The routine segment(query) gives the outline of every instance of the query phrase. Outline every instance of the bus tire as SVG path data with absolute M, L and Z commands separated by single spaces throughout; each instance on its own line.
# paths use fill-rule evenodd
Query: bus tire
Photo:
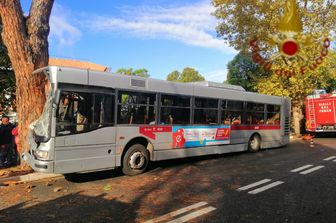
M 127 150 L 123 158 L 122 172 L 126 175 L 132 176 L 140 174 L 144 172 L 147 168 L 149 161 L 149 153 L 146 149 L 142 144 L 134 144 Z
M 248 150 L 251 152 L 258 152 L 261 146 L 261 139 L 259 135 L 257 134 L 253 134 L 250 139 L 248 143 Z

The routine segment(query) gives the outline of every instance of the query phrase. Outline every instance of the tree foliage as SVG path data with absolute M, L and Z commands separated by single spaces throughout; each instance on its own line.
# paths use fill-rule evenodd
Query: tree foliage
M 167 79 L 168 81 L 181 82 L 188 82 L 203 81 L 206 79 L 196 70 L 193 68 L 187 67 L 183 69 L 183 70 L 180 74 L 180 72 L 176 70 L 167 75 Z
M 3 43 L 1 36 L 0 37 L 0 110 L 4 110 L 2 111 L 7 112 L 12 109 L 16 110 L 15 109 L 15 92 L 16 88 L 15 83 L 15 76 L 13 71 L 11 67 L 11 64 L 6 47 Z M 0 22 L 0 33 L 2 29 L 1 21 Z
M 268 58 L 276 52 L 279 52 L 279 48 L 274 48 L 274 37 L 283 35 L 283 33 L 279 33 L 282 16 L 285 12 L 285 7 L 287 3 L 292 4 L 296 1 L 275 1 L 277 0 L 265 1 L 260 0 L 254 1 L 226 0 L 212 0 L 216 10 L 214 14 L 219 20 L 219 24 L 217 28 L 218 35 L 222 37 L 228 44 L 238 50 L 247 52 L 249 47 L 250 40 L 257 39 L 260 51 L 265 58 Z M 309 62 L 314 61 L 320 56 L 323 40 L 327 37 L 333 39 L 336 35 L 334 22 L 336 19 L 336 0 L 297 0 L 298 6 L 298 16 L 301 20 L 303 25 L 303 33 L 298 34 L 297 37 L 305 46 L 305 50 L 300 49 L 300 58 L 305 58 L 305 60 L 296 60 L 280 57 L 272 61 L 276 69 L 291 69 L 301 63 L 305 66 L 309 66 Z M 302 73 L 298 72 L 294 75 L 279 75 L 271 72 L 269 76 L 261 76 L 256 82 L 255 88 L 258 92 L 268 94 L 284 96 L 288 96 L 292 99 L 293 111 L 301 114 L 294 116 L 295 133 L 298 133 L 300 119 L 302 118 L 302 111 L 304 99 L 313 89 L 322 87 L 331 89 L 335 87 L 335 53 L 329 49 L 329 54 L 318 68 Z M 315 44 L 309 44 L 310 40 Z
M 226 79 L 225 83 L 242 86 L 244 88 L 249 91 L 255 91 L 256 89 L 256 81 L 263 77 L 269 76 L 269 72 L 267 72 L 260 68 L 260 66 L 254 63 L 251 58 L 252 58 L 250 53 L 245 53 L 241 51 L 234 57 L 232 61 L 229 62 L 227 66 L 228 70 L 227 81 Z
M 148 77 L 150 76 L 147 69 L 143 68 L 142 69 L 138 69 L 134 70 L 133 68 L 121 68 L 119 69 L 115 72 L 120 74 L 132 76 L 133 75 L 135 76 Z
M 308 71 L 304 74 L 297 73 L 297 75 L 289 77 L 280 76 L 274 73 L 267 77 L 263 77 L 259 79 L 256 88 L 260 93 L 270 94 L 275 95 L 282 96 L 286 96 L 291 98 L 294 105 L 302 106 L 304 102 L 304 99 L 307 95 L 312 94 L 313 89 L 325 89 L 331 91 L 336 89 L 336 51 L 331 51 L 325 61 L 324 65 L 319 67 L 313 71 Z
M 213 4 L 216 8 L 214 15 L 218 18 L 220 23 L 217 27 L 218 34 L 233 47 L 238 50 L 246 49 L 249 43 L 254 37 L 258 37 L 258 40 L 263 43 L 268 43 L 269 39 L 267 34 L 278 32 L 278 25 L 280 18 L 284 11 L 285 5 L 285 1 L 269 0 L 271 1 L 258 0 L 254 1 L 226 0 L 213 0 Z M 304 31 L 308 32 L 313 35 L 319 37 L 335 35 L 335 26 L 334 22 L 336 18 L 336 0 L 314 0 L 310 1 L 306 0 L 298 0 L 299 8 L 299 14 L 305 27 Z M 266 47 L 266 52 L 269 44 L 265 44 L 262 46 Z

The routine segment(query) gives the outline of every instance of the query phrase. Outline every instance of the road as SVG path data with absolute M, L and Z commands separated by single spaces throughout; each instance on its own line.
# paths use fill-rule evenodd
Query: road
M 336 222 L 336 138 L 320 138 L 315 140 L 315 148 L 310 148 L 308 143 L 300 140 L 293 141 L 286 147 L 261 151 L 257 153 L 251 153 L 247 152 L 187 159 L 173 160 L 153 163 L 149 171 L 144 174 L 133 177 L 124 176 L 118 170 L 80 175 L 70 181 L 63 178 L 52 180 L 48 179 L 24 184 L 12 185 L 0 188 L 0 222 L 134 222 L 244 222 L 248 223 L 301 222 L 307 223 Z

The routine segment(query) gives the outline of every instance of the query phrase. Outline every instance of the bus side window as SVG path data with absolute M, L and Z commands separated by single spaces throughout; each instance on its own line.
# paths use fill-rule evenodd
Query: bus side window
M 70 94 L 69 94 L 65 92 L 61 94 L 60 101 L 58 105 L 57 113 L 56 116 L 57 120 L 56 131 L 58 133 L 69 133 L 73 132 L 72 129 L 71 123 L 75 122 L 74 121 L 74 116 L 72 115 L 73 111 L 73 101 Z
M 218 124 L 218 101 L 217 99 L 205 98 L 197 98 L 196 96 L 195 100 L 194 109 L 194 124 L 210 125 L 214 125 Z
M 94 106 L 94 110 L 93 117 L 94 115 L 93 124 L 93 128 L 97 128 L 105 126 L 112 126 L 114 123 L 113 118 L 114 120 L 114 95 L 100 94 L 95 94 Z
M 221 122 L 226 125 L 238 125 L 242 124 L 242 117 L 244 106 L 244 102 L 240 101 L 228 100 L 223 100 L 222 103 L 222 107 Z
M 278 105 L 267 105 L 267 119 L 266 124 L 269 125 L 279 125 L 280 123 L 280 106 Z
M 91 123 L 92 111 L 92 94 L 82 93 L 78 93 L 75 97 L 76 101 L 77 109 L 75 112 L 76 118 L 76 132 L 80 132 L 85 131 L 90 129 L 89 123 L 90 124 Z
M 57 135 L 65 135 L 77 133 L 85 131 L 89 129 L 90 125 L 92 110 L 92 94 L 84 93 L 66 92 L 62 92 L 61 95 L 59 105 L 58 104 L 56 131 Z
M 190 107 L 190 99 L 192 99 L 188 96 L 172 95 L 168 95 L 162 94 L 161 98 L 160 115 L 160 122 L 163 123 L 171 125 L 174 124 L 182 125 L 186 125 L 190 124 L 190 114 L 191 110 Z
M 134 92 L 128 91 L 119 91 L 118 98 L 118 103 L 117 124 L 148 124 L 152 121 L 151 119 L 155 111 L 156 99 L 156 95 L 151 93 Z

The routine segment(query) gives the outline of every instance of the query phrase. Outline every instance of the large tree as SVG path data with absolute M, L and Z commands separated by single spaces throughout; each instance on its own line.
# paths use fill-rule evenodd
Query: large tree
M 48 49 L 49 20 L 54 0 L 33 0 L 27 17 L 24 14 L 19 0 L 0 0 L 0 14 L 3 26 L 2 35 L 3 41 L 7 48 L 12 67 L 15 73 L 16 85 L 16 101 L 19 123 L 20 148 L 24 150 L 28 148 L 27 138 L 28 128 L 29 124 L 38 118 L 42 112 L 45 101 L 45 89 L 46 79 L 41 75 L 33 74 L 34 70 L 48 65 L 49 54 Z
M 242 86 L 245 89 L 249 91 L 255 91 L 257 81 L 262 77 L 268 76 L 269 72 L 264 71 L 259 65 L 255 64 L 252 60 L 251 54 L 241 51 L 229 62 L 227 66 L 228 70 L 227 81 L 226 79 L 225 83 Z
M 196 70 L 193 68 L 187 67 L 185 68 L 184 68 L 182 72 L 176 71 L 176 70 L 167 75 L 167 79 L 168 81 L 181 82 L 188 82 L 203 81 L 206 79 Z
M 15 83 L 15 76 L 13 71 L 11 67 L 11 64 L 6 47 L 3 43 L 1 36 L 0 37 L 0 111 L 7 112 L 11 110 L 15 110 L 15 92 L 16 88 Z M 2 26 L 0 23 L 0 33 L 2 29 Z
M 307 95 L 312 94 L 313 89 L 325 89 L 329 91 L 336 90 L 336 53 L 333 51 L 331 51 L 326 59 L 324 66 L 320 66 L 313 71 L 308 71 L 304 74 L 297 73 L 297 75 L 289 77 L 280 76 L 274 73 L 270 76 L 264 77 L 259 78 L 255 87 L 260 93 L 291 97 L 293 106 L 292 108 L 293 110 L 293 123 L 301 123 L 301 125 L 294 125 L 295 131 L 298 132 L 303 129 L 304 122 L 300 121 L 304 119 L 301 108 L 304 107 L 304 99 Z
M 252 40 L 257 39 L 259 49 L 263 57 L 268 58 L 279 50 L 276 46 L 277 38 L 283 34 L 279 33 L 288 27 L 282 25 L 283 20 L 294 16 L 292 14 L 287 17 L 282 17 L 288 10 L 287 6 L 292 6 L 296 7 L 295 2 L 299 5 L 296 10 L 298 16 L 295 18 L 296 24 L 291 24 L 295 30 L 302 31 L 302 35 L 297 36 L 308 50 L 300 50 L 300 57 L 305 58 L 305 61 L 315 61 L 320 54 L 321 50 L 322 40 L 327 37 L 331 38 L 335 37 L 336 4 L 335 0 L 314 0 L 310 1 L 304 0 L 293 1 L 295 0 L 279 1 L 274 0 L 268 1 L 259 0 L 255 1 L 225 0 L 213 0 L 213 3 L 216 8 L 215 15 L 220 20 L 217 30 L 218 34 L 228 43 L 236 49 L 240 51 L 247 51 Z M 295 133 L 299 133 L 302 116 L 304 98 L 313 88 L 325 85 L 318 82 L 326 75 L 331 75 L 329 67 L 336 62 L 328 60 L 329 62 L 324 61 L 319 68 L 299 74 L 293 76 L 273 74 L 270 78 L 261 78 L 257 88 L 259 92 L 268 94 L 285 95 L 292 98 L 292 108 L 294 116 L 294 127 Z M 279 56 L 273 62 L 275 68 L 280 69 L 291 69 L 299 63 L 297 61 Z M 304 27 L 302 28 L 298 24 L 300 19 Z M 263 84 L 270 81 L 270 85 Z M 255 58 L 255 62 L 261 58 Z M 314 86 L 310 83 L 316 83 Z M 278 88 L 275 86 L 283 86 Z

